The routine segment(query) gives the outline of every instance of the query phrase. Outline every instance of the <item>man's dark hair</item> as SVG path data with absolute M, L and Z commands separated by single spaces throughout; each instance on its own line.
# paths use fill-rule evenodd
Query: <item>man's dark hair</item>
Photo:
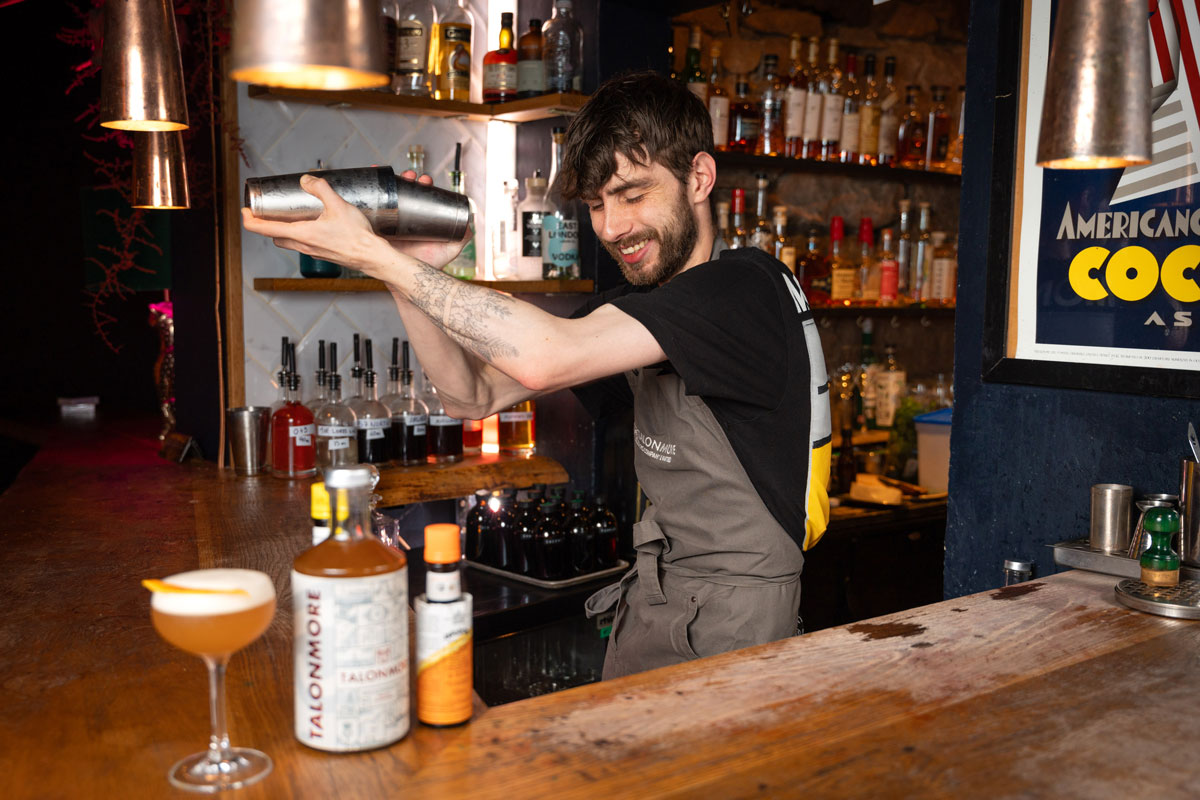
M 703 103 L 683 84 L 651 71 L 621 74 L 605 82 L 569 124 L 559 176 L 560 190 L 567 199 L 596 196 L 616 171 L 616 152 L 642 167 L 657 162 L 668 168 L 682 182 L 686 182 L 695 155 L 700 152 L 713 153 L 713 136 L 710 117 Z

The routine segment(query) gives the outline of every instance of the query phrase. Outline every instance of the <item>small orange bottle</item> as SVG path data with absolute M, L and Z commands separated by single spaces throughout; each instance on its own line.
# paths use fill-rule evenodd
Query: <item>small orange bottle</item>
M 472 596 L 462 592 L 460 571 L 461 543 L 459 526 L 451 523 L 427 525 L 425 531 L 426 593 L 415 598 L 417 637 L 416 653 L 417 669 L 417 717 L 425 725 L 443 727 L 465 723 L 472 715 L 473 643 Z

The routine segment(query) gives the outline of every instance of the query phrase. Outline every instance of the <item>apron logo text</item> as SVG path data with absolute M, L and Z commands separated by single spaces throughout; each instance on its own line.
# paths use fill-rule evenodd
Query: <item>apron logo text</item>
M 634 429 L 634 440 L 641 451 L 647 456 L 666 463 L 671 463 L 677 452 L 676 444 L 659 441 L 650 436 L 642 434 L 635 424 Z

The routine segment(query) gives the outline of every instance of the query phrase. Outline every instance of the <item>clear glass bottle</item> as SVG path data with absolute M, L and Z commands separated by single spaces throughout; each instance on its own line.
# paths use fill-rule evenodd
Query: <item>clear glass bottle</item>
M 844 222 L 842 217 L 836 216 L 831 219 L 829 260 L 830 264 L 830 300 L 833 305 L 851 305 L 858 294 L 858 266 L 853 256 L 843 248 Z
M 583 32 L 573 14 L 571 0 L 555 0 L 553 15 L 543 26 L 543 56 L 548 93 L 582 92 Z
M 942 231 L 931 232 L 932 249 L 928 304 L 935 306 L 953 306 L 955 302 L 957 265 L 954 246 L 946 241 L 946 233 Z
M 476 278 L 476 262 L 477 258 L 476 239 L 473 233 L 459 253 L 444 267 L 444 271 L 455 277 L 466 280 L 470 280 Z M 451 190 L 466 197 L 465 184 L 465 174 L 460 170 L 461 162 L 462 143 L 458 142 L 456 146 L 454 168 L 449 174 Z M 474 200 L 468 196 L 468 203 L 472 219 L 478 219 L 477 210 Z
M 346 401 L 350 402 L 359 399 L 363 396 L 363 371 L 361 353 L 361 335 L 356 332 L 353 336 L 353 365 L 350 371 L 351 379 L 350 391 Z
M 836 160 L 846 163 L 857 163 L 859 147 L 860 122 L 861 118 L 860 111 L 861 94 L 857 76 L 857 59 L 855 53 L 847 53 L 846 58 L 846 68 L 843 79 L 841 93 L 843 98 L 840 136 L 838 142 L 838 152 Z
M 808 41 L 807 66 L 807 90 L 802 139 L 802 148 L 797 157 L 816 159 L 820 158 L 821 142 L 821 125 L 824 103 L 824 96 L 828 87 L 824 70 L 818 65 L 819 51 L 819 39 L 811 36 Z
M 893 306 L 898 303 L 899 295 L 898 285 L 899 265 L 894 249 L 895 244 L 894 231 L 890 228 L 881 230 L 881 246 L 878 254 L 879 276 L 879 306 Z
M 765 73 L 764 87 L 761 94 L 761 128 L 755 144 L 754 153 L 760 155 L 778 156 L 783 154 L 785 146 L 784 110 L 788 81 L 778 70 L 778 56 L 774 54 L 767 54 L 763 57 Z
M 464 5 L 464 0 L 457 0 L 438 23 L 437 61 L 434 99 L 469 102 L 471 86 L 472 34 L 474 27 L 474 15 Z
M 916 85 L 908 85 L 905 92 L 905 103 L 899 125 L 897 146 L 898 162 L 900 166 L 919 169 L 923 167 L 926 153 L 927 129 L 927 122 L 918 105 L 920 87 Z
M 429 463 L 441 463 L 462 461 L 463 452 L 463 426 L 461 420 L 448 415 L 434 386 L 427 376 L 423 374 L 424 395 L 420 399 L 428 410 L 429 422 L 427 429 L 427 459 Z
M 919 211 L 918 235 L 913 252 L 909 284 L 911 297 L 914 303 L 923 303 L 928 301 L 930 272 L 932 265 L 931 213 L 930 202 L 919 202 Z
M 874 54 L 868 54 L 864 60 L 863 77 L 860 88 L 858 152 L 857 162 L 866 165 L 873 165 L 877 163 L 879 144 L 880 112 L 880 97 L 878 84 L 876 78 L 876 59 Z
M 295 642 L 295 714 L 297 739 L 309 747 L 338 752 L 364 751 L 385 746 L 405 737 L 409 729 L 409 617 L 406 556 L 373 536 L 368 501 L 373 480 L 369 466 L 330 468 L 325 477 L 332 508 L 334 535 L 294 558 L 291 577 Z M 336 679 L 334 667 L 340 658 L 351 659 L 367 680 L 347 685 Z M 347 643 L 371 643 L 347 653 Z M 377 705 L 380 697 L 389 698 L 386 712 Z M 308 724 L 314 716 L 321 716 L 322 726 Z
M 756 186 L 757 190 L 756 203 L 755 225 L 750 235 L 750 245 L 773 255 L 775 238 L 773 226 L 767 215 L 769 178 L 766 174 L 761 173 L 756 176 Z
M 890 429 L 894 423 L 897 410 L 907 390 L 906 372 L 896 359 L 896 348 L 889 344 L 885 349 L 885 357 L 876 375 L 876 411 L 875 415 L 876 427 L 883 429 Z
M 490 279 L 495 280 L 510 280 L 515 278 L 516 259 L 520 251 L 519 230 L 517 207 L 518 203 L 519 183 L 514 177 L 503 181 L 503 200 L 492 224 L 493 228 L 492 261 Z
M 844 107 L 843 84 L 843 75 L 838 65 L 839 57 L 839 43 L 837 39 L 828 39 L 828 48 L 827 65 L 820 78 L 820 89 L 822 98 L 819 159 L 826 161 L 837 161 L 840 155 L 839 139 L 841 134 L 842 119 Z
M 860 254 L 859 259 L 859 274 L 858 278 L 859 286 L 858 303 L 865 306 L 879 306 L 881 277 L 879 263 L 875 256 L 873 223 L 871 218 L 860 218 L 859 237 Z
M 378 400 L 377 381 L 377 374 L 373 367 L 372 345 L 371 340 L 366 339 L 366 361 L 367 367 L 364 374 L 364 396 L 360 399 L 350 402 L 349 409 L 355 413 L 358 444 L 359 462 L 373 464 L 384 464 L 392 459 L 392 443 L 390 435 L 391 423 L 389 410 Z
M 732 217 L 731 228 L 732 234 L 728 242 L 730 249 L 737 249 L 750 246 L 749 239 L 750 233 L 746 226 L 744 217 L 745 211 L 745 190 L 740 188 L 734 188 L 732 192 Z
M 787 205 L 775 205 L 773 209 L 774 236 L 773 240 L 773 254 L 775 258 L 784 263 L 793 274 L 797 275 L 797 255 L 796 248 L 793 242 L 787 235 Z
M 517 259 L 516 279 L 521 280 L 541 280 L 543 276 L 542 255 L 542 230 L 544 217 L 549 213 L 553 213 L 553 208 L 547 198 L 548 181 L 542 175 L 541 170 L 536 170 L 533 176 L 525 179 L 526 197 L 518 206 L 521 242 L 519 255 Z
M 328 400 L 327 379 L 326 354 L 325 340 L 321 339 L 318 343 L 318 367 L 314 374 L 314 391 L 305 403 L 311 409 L 317 409 Z
M 556 182 L 562 160 L 566 133 L 566 127 L 559 126 L 552 129 L 551 168 L 548 184 L 548 193 L 551 197 L 551 211 L 544 216 L 542 222 L 542 251 L 543 279 L 576 279 L 580 278 L 579 239 L 579 223 L 574 201 L 563 198 Z
M 950 144 L 950 120 L 945 103 L 947 90 L 946 86 L 932 85 L 931 90 L 931 103 L 927 116 L 927 129 L 925 153 L 923 163 L 925 169 L 935 171 L 945 171 L 948 152 Z
M 738 75 L 735 84 L 735 96 L 730 104 L 730 124 L 728 149 L 735 152 L 754 153 L 761 130 L 761 109 L 751 94 L 750 85 L 745 75 Z
M 518 55 L 517 66 L 518 98 L 526 98 L 540 96 L 546 92 L 546 75 L 543 57 L 542 20 L 537 18 L 529 19 L 529 29 L 518 38 Z
M 900 119 L 898 106 L 900 98 L 894 80 L 896 61 L 894 57 L 888 55 L 884 63 L 884 84 L 880 91 L 879 107 L 880 111 L 878 148 L 875 161 L 880 166 L 890 166 L 896 164 L 898 132 Z
M 701 64 L 701 49 L 702 33 L 700 25 L 692 25 L 689 32 L 689 43 L 685 55 L 685 67 L 683 76 L 688 89 L 707 105 L 708 95 L 708 76 Z
M 814 307 L 831 305 L 831 281 L 830 262 L 820 250 L 820 238 L 816 229 L 809 229 L 805 247 L 800 254 L 797 266 L 797 272 L 800 279 L 802 288 L 810 305 Z
M 710 49 L 711 67 L 708 78 L 708 108 L 714 136 L 714 146 L 717 151 L 724 151 L 728 150 L 730 120 L 730 98 L 722 83 L 720 61 L 720 44 L 714 43 Z
M 790 39 L 790 62 L 784 106 L 784 146 L 783 155 L 793 158 L 803 157 L 803 138 L 808 89 L 808 74 L 801 59 L 802 40 L 799 34 L 793 33 Z
M 359 463 L 357 432 L 357 417 L 341 398 L 341 375 L 335 372 L 328 376 L 329 388 L 329 398 L 318 410 L 315 415 L 316 435 L 316 466 L 322 469 L 335 466 L 345 466 Z
M 896 256 L 898 264 L 898 281 L 897 288 L 898 302 L 903 303 L 911 301 L 909 286 L 911 277 L 914 239 L 911 230 L 911 201 L 903 198 L 899 203 L 899 231 L 896 246 Z
M 425 174 L 425 153 L 422 145 L 416 144 L 410 146 L 407 153 L 408 165 L 408 169 L 412 170 L 419 177 Z
M 391 88 L 395 94 L 413 96 L 429 96 L 431 89 L 428 72 L 428 64 L 431 38 L 438 22 L 436 9 L 429 0 L 409 0 L 400 4 L 397 22 L 397 36 L 395 50 L 395 69 Z
M 500 103 L 516 99 L 518 94 L 518 77 L 517 73 L 518 53 L 514 47 L 513 16 L 512 12 L 502 12 L 501 17 L 501 30 L 499 36 L 497 49 L 486 53 L 483 60 L 483 88 L 482 95 L 484 103 Z
M 414 466 L 426 463 L 428 447 L 427 443 L 428 410 L 422 401 L 415 396 L 413 389 L 413 374 L 410 368 L 408 341 L 403 342 L 403 366 L 396 366 L 395 350 L 397 339 L 393 339 L 393 363 L 389 370 L 389 392 L 381 401 L 390 414 L 391 426 L 392 459 L 402 466 Z
M 535 405 L 533 400 L 524 400 L 499 413 L 498 418 L 498 440 L 500 453 L 508 455 L 525 456 L 533 455 L 536 450 L 535 421 Z

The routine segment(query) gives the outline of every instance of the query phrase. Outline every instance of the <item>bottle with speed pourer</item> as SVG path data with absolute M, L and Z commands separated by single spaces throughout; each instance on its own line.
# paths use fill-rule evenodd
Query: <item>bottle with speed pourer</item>
M 412 372 L 409 366 L 409 349 L 407 341 L 403 342 L 403 367 L 397 365 L 398 338 L 393 338 L 392 364 L 389 368 L 389 392 L 381 401 L 391 416 L 391 435 L 392 457 L 397 463 L 408 467 L 426 463 L 428 411 L 424 404 L 413 395 Z

